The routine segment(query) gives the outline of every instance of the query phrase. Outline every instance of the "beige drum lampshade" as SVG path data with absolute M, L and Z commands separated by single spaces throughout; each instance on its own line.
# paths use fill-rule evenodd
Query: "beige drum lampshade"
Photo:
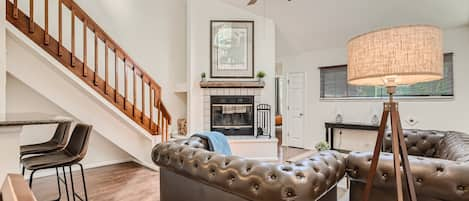
M 348 83 L 354 85 L 387 86 L 406 85 L 442 79 L 443 74 L 442 32 L 438 27 L 423 25 L 413 25 L 411 26 L 403 26 L 384 29 L 360 35 L 351 39 L 348 43 Z

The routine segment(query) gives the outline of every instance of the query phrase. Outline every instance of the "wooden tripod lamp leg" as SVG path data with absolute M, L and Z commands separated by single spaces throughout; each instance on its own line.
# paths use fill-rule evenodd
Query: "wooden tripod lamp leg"
M 416 195 L 414 183 L 413 176 L 411 172 L 410 165 L 408 158 L 407 146 L 406 145 L 402 127 L 400 119 L 400 115 L 398 110 L 396 110 L 397 117 L 399 142 L 401 150 L 401 155 L 404 173 L 407 181 L 407 189 L 410 196 L 409 196 L 411 201 L 417 201 L 417 197 Z
M 386 103 L 385 102 L 380 125 L 380 127 L 379 128 L 375 146 L 372 160 L 370 169 L 368 174 L 366 187 L 364 192 L 363 195 L 363 199 L 364 201 L 368 201 L 370 196 L 373 185 L 374 175 L 375 177 L 378 162 L 383 141 L 385 131 L 390 109 L 388 104 Z
M 401 174 L 401 170 L 400 151 L 398 125 L 398 120 L 396 108 L 396 104 L 395 103 L 391 103 L 391 115 L 392 137 L 392 147 L 393 151 L 394 167 L 396 182 L 397 200 L 399 201 L 403 201 L 402 179 Z

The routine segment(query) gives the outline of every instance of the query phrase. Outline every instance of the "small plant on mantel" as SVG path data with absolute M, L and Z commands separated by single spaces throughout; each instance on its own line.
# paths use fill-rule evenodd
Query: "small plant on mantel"
M 258 71 L 256 75 L 256 77 L 257 77 L 259 81 L 263 81 L 263 79 L 266 75 L 267 74 L 263 71 Z
M 206 74 L 207 73 L 203 72 L 201 74 L 201 80 L 202 82 L 206 81 Z
M 315 145 L 315 149 L 318 151 L 325 151 L 330 149 L 330 145 L 326 142 L 322 141 L 320 142 Z

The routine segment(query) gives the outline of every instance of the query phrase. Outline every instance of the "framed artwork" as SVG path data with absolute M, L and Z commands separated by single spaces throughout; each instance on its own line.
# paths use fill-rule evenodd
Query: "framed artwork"
M 211 21 L 210 54 L 211 63 L 210 70 L 210 78 L 254 78 L 254 21 L 220 21 Z

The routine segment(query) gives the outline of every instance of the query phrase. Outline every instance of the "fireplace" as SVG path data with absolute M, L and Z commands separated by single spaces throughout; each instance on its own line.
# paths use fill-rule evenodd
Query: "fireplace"
M 210 122 L 211 130 L 220 132 L 228 136 L 239 135 L 254 135 L 254 96 L 210 96 L 210 110 L 211 108 Z

